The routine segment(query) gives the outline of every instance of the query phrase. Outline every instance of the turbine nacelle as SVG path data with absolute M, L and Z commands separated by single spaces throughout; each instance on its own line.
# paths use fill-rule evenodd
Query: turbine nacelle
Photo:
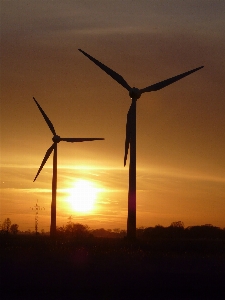
M 131 99 L 136 99 L 136 100 L 140 98 L 141 94 L 141 92 L 138 88 L 134 87 L 130 89 L 129 94 L 129 95 Z
M 55 143 L 59 143 L 61 140 L 60 136 L 56 135 L 54 135 L 52 139 L 53 142 Z

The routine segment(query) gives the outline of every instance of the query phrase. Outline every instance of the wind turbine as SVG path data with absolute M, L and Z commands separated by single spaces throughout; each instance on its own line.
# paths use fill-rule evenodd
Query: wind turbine
M 157 91 L 203 68 L 203 66 L 199 67 L 178 75 L 141 89 L 135 87 L 131 88 L 121 75 L 120 75 L 96 59 L 82 50 L 77 49 L 87 57 L 110 76 L 127 90 L 131 99 L 131 104 L 127 114 L 126 133 L 125 145 L 124 164 L 125 167 L 129 148 L 130 146 L 130 155 L 129 178 L 128 201 L 128 207 L 127 230 L 127 237 L 133 240 L 136 236 L 136 102 L 140 97 L 143 93 L 148 92 Z
M 56 234 L 56 202 L 57 180 L 57 144 L 62 141 L 71 142 L 71 143 L 76 142 L 92 141 L 97 140 L 104 140 L 104 138 L 62 138 L 56 134 L 56 132 L 52 123 L 39 104 L 33 96 L 33 99 L 38 107 L 47 124 L 53 135 L 52 139 L 53 143 L 49 149 L 47 150 L 42 162 L 36 175 L 33 181 L 35 181 L 48 159 L 52 152 L 53 151 L 53 167 L 52 188 L 52 194 L 51 213 L 51 217 L 50 234 L 53 238 Z

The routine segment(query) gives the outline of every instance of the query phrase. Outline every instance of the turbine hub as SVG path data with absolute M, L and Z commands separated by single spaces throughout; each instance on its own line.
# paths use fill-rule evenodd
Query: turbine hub
M 61 138 L 59 137 L 61 136 L 55 135 L 54 135 L 52 139 L 53 142 L 55 143 L 59 143 Z
M 140 98 L 141 94 L 140 90 L 137 88 L 133 87 L 129 92 L 129 95 L 131 99 L 136 99 L 136 100 Z

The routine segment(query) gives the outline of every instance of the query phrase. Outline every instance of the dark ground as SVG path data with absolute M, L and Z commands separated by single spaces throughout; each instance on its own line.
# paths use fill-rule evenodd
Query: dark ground
M 0 237 L 1 247 L 0 251 L 1 257 L 0 265 L 1 285 L 0 299 L 115 299 L 225 299 L 225 240 L 175 240 L 157 239 L 150 241 L 138 241 L 132 243 L 122 239 L 105 239 L 95 238 L 77 241 L 62 239 L 53 241 L 49 237 L 23 236 Z

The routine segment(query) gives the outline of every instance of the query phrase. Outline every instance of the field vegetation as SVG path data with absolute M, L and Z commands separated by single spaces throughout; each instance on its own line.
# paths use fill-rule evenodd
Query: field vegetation
M 185 228 L 182 222 L 174 222 L 168 227 L 158 226 L 137 229 L 137 239 L 132 241 L 126 239 L 126 231 L 118 229 L 111 230 L 99 229 L 92 230 L 86 225 L 74 223 L 70 219 L 66 226 L 58 228 L 56 238 L 52 239 L 47 233 L 30 232 L 25 234 L 19 231 L 19 226 L 13 226 L 7 221 L 7 226 L 2 226 L 0 233 L 1 279 L 1 299 L 65 299 L 72 296 L 77 299 L 206 299 L 220 299 L 225 291 L 224 279 L 225 275 L 225 230 L 208 224 L 200 226 L 194 226 Z

